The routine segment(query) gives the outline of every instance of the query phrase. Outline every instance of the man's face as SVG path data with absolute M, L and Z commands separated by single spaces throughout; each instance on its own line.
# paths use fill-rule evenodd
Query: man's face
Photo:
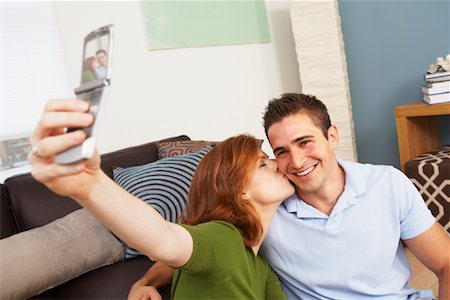
M 338 142 L 338 134 L 337 129 L 333 124 L 328 130 L 328 140 L 324 135 L 321 129 L 317 127 L 307 113 L 303 112 L 299 112 L 285 118 L 279 122 L 272 125 L 268 131 L 268 138 L 275 155 L 279 170 L 287 176 L 295 185 L 299 194 L 319 192 L 325 190 L 327 184 L 334 184 L 330 181 L 339 169 L 337 163 L 334 152 Z
M 103 53 L 101 52 L 97 54 L 96 57 L 101 66 L 107 67 L 107 56 Z

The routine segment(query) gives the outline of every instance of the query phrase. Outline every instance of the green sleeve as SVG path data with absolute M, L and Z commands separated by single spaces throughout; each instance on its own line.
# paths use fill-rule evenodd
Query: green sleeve
M 280 282 L 275 272 L 270 268 L 266 284 L 266 290 L 265 299 L 270 300 L 286 299 L 286 297 L 283 291 L 282 291 Z
M 234 226 L 226 222 L 220 221 L 212 221 L 192 226 L 181 224 L 190 234 L 193 239 L 193 252 L 186 265 L 180 268 L 187 272 L 194 273 L 205 273 L 214 272 L 222 269 L 222 265 L 230 262 L 225 258 L 232 258 L 235 251 L 237 256 L 241 248 L 245 248 L 241 234 Z

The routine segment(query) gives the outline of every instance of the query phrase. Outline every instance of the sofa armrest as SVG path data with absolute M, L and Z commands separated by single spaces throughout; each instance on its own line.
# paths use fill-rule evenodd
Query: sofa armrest
M 7 179 L 4 184 L 6 189 L 5 194 L 6 201 L 10 204 L 13 211 L 12 216 L 16 227 L 19 232 L 37 227 L 42 226 L 62 217 L 75 210 L 82 208 L 79 204 L 68 197 L 63 197 L 52 192 L 45 186 L 37 181 L 28 173 L 23 175 L 15 176 Z
M 14 221 L 12 211 L 7 197 L 6 196 L 6 190 L 3 184 L 1 184 L 0 187 L 1 188 L 0 193 L 0 239 L 7 237 L 18 232 L 18 230 L 16 227 L 16 222 Z

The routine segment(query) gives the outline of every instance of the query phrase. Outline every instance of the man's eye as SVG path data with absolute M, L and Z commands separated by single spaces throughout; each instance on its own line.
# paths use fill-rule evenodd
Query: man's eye
M 285 155 L 286 151 L 280 151 L 275 154 L 276 158 L 277 158 L 281 157 Z
M 304 146 L 310 143 L 312 141 L 310 140 L 305 140 L 300 143 L 303 147 Z

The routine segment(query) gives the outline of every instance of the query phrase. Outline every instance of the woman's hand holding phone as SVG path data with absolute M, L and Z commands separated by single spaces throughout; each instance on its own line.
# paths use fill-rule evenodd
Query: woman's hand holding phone
M 86 133 L 82 130 L 78 130 L 70 132 L 66 132 L 65 128 L 74 127 L 81 128 L 90 126 L 94 122 L 94 118 L 89 112 L 89 104 L 85 101 L 77 99 L 49 100 L 38 124 L 30 138 L 30 143 L 34 150 L 29 154 L 28 158 L 32 168 L 32 176 L 55 192 L 61 195 L 68 196 L 78 199 L 86 199 L 93 187 L 94 178 L 100 171 L 100 158 L 97 150 L 91 159 L 82 161 L 68 165 L 61 165 L 56 162 L 56 155 L 60 153 L 83 143 L 86 138 Z

